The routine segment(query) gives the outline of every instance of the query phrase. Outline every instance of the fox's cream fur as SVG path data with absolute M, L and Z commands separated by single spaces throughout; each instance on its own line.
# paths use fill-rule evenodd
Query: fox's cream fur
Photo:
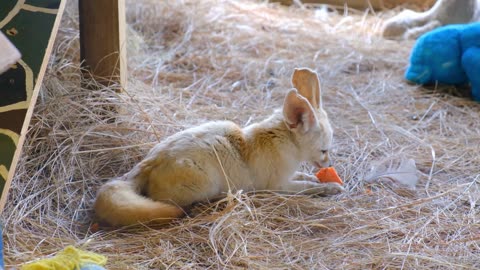
M 292 83 L 295 88 L 291 89 L 285 97 L 283 108 L 264 121 L 242 128 L 229 121 L 210 122 L 175 134 L 155 146 L 144 159 L 129 172 L 122 177 L 108 182 L 100 188 L 94 207 L 99 219 L 112 225 L 127 225 L 143 222 L 165 223 L 184 215 L 183 209 L 196 202 L 209 200 L 224 195 L 230 190 L 268 190 L 291 193 L 331 195 L 343 191 L 341 186 L 335 183 L 319 183 L 315 177 L 297 171 L 301 163 L 306 161 L 318 167 L 330 166 L 330 162 L 328 153 L 332 140 L 332 130 L 326 113 L 322 107 L 319 81 L 316 73 L 308 69 L 296 69 L 293 74 Z

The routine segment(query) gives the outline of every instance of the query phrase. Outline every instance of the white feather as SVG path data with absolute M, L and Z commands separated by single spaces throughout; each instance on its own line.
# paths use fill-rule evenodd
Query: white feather
M 369 172 L 365 177 L 365 181 L 370 182 L 383 180 L 387 179 L 407 186 L 414 189 L 418 181 L 417 169 L 414 159 L 399 158 L 401 159 L 388 159 L 381 162 L 377 164 L 372 166 Z

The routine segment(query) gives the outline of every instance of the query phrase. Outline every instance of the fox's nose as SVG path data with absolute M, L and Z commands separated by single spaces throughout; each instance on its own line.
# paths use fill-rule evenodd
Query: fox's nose
M 331 162 L 327 160 L 328 161 L 314 162 L 314 163 L 317 168 L 324 168 L 331 167 L 332 165 L 332 163 Z
M 324 168 L 325 167 L 331 167 L 333 165 L 331 161 L 329 160 L 328 160 L 323 163 L 325 164 L 322 164 Z
M 333 165 L 328 152 L 325 155 L 323 162 L 322 162 L 325 167 L 331 167 Z

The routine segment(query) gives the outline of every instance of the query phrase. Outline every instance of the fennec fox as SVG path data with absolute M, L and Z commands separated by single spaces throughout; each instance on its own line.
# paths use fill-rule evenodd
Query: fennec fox
M 316 73 L 308 69 L 295 69 L 292 79 L 293 89 L 289 90 L 284 100 L 283 110 L 278 110 L 266 120 L 242 128 L 229 121 L 210 122 L 175 134 L 156 145 L 140 163 L 122 177 L 108 182 L 100 188 L 94 207 L 98 218 L 114 226 L 134 224 L 140 222 L 166 223 L 185 214 L 183 209 L 196 202 L 209 200 L 224 195 L 230 190 L 268 190 L 291 193 L 330 195 L 340 193 L 344 189 L 336 183 L 319 183 L 314 176 L 298 172 L 301 162 L 307 161 L 319 168 L 330 165 L 329 154 L 332 138 L 332 130 L 327 115 L 322 106 L 319 81 Z

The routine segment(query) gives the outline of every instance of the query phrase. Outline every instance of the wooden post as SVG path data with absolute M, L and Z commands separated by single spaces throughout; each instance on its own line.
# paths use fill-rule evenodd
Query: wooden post
M 125 0 L 79 0 L 80 34 L 80 52 L 83 65 L 91 76 L 104 85 L 109 86 L 116 82 L 120 91 L 126 84 L 126 65 L 125 12 Z

